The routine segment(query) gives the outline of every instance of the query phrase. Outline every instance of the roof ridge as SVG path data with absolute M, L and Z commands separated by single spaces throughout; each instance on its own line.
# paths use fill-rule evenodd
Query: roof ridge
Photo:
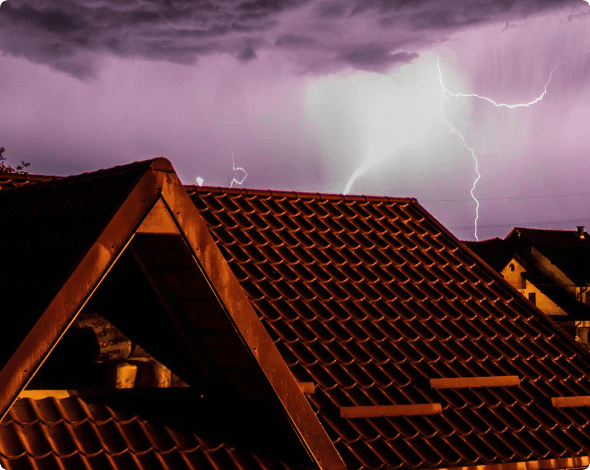
M 128 164 L 120 165 L 111 168 L 101 169 L 76 175 L 70 175 L 61 177 L 57 176 L 47 177 L 47 179 L 42 175 L 31 175 L 39 177 L 38 184 L 27 184 L 15 187 L 6 188 L 0 192 L 27 191 L 45 189 L 50 186 L 58 186 L 83 183 L 90 181 L 136 172 L 141 173 L 150 169 L 157 169 L 163 171 L 167 171 L 166 166 L 172 169 L 170 162 L 161 157 L 148 160 L 136 161 Z
M 554 229 L 535 228 L 533 227 L 519 227 L 515 226 L 514 229 L 521 230 L 535 231 L 542 232 L 564 232 L 571 233 L 569 232 L 577 233 L 577 230 Z
M 397 202 L 418 203 L 417 199 L 413 197 L 397 197 L 369 195 L 347 195 L 335 193 L 323 192 L 301 191 L 251 189 L 243 188 L 236 188 L 216 186 L 183 185 L 190 195 L 197 193 L 204 193 L 208 192 L 216 194 L 242 194 L 256 196 L 282 197 L 295 199 L 300 198 L 326 200 L 338 200 L 354 202 Z

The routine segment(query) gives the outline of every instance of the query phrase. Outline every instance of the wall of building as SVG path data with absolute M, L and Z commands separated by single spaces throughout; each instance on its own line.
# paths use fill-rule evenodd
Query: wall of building
M 536 298 L 535 305 L 544 313 L 548 315 L 567 315 L 565 311 L 556 304 L 548 297 L 544 294 L 533 284 L 524 278 L 522 274 L 526 273 L 526 269 L 518 261 L 513 258 L 501 272 L 501 275 L 528 300 L 530 293 L 534 293 Z
M 526 271 L 524 267 L 517 261 L 513 258 L 506 266 L 501 272 L 501 275 L 514 287 L 519 290 L 522 290 L 526 285 L 526 280 L 522 276 Z

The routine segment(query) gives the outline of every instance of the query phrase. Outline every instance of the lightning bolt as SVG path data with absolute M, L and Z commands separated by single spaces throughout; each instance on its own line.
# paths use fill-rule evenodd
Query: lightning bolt
M 234 171 L 241 171 L 245 174 L 241 180 L 238 180 L 234 177 L 231 182 L 231 186 L 230 187 L 234 188 L 234 183 L 237 184 L 242 185 L 248 175 L 244 168 L 240 167 L 236 167 L 235 164 L 234 154 L 232 151 L 232 167 Z
M 445 87 L 440 66 L 439 58 L 437 56 L 437 63 L 439 75 L 439 83 L 442 91 L 439 106 L 441 110 L 441 116 L 443 120 L 453 133 L 459 136 L 465 146 L 469 151 L 475 161 L 475 170 L 477 174 L 471 189 L 471 195 L 476 203 L 475 232 L 475 238 L 479 240 L 477 233 L 477 223 L 479 215 L 479 202 L 474 195 L 474 191 L 477 183 L 481 177 L 479 170 L 479 164 L 474 150 L 468 146 L 464 137 L 445 117 L 443 106 L 444 102 L 450 102 L 449 96 L 456 98 L 476 98 L 484 100 L 492 104 L 497 107 L 503 107 L 511 109 L 522 107 L 528 107 L 540 102 L 547 93 L 547 89 L 552 80 L 554 73 L 560 65 L 573 65 L 582 54 L 590 52 L 590 50 L 581 51 L 571 62 L 560 62 L 556 63 L 552 70 L 541 94 L 532 100 L 525 103 L 517 103 L 513 104 L 503 103 L 499 103 L 490 98 L 473 93 L 460 93 L 462 92 L 453 93 Z M 585 1 L 590 5 L 590 0 Z
M 344 196 L 345 195 L 349 194 L 350 191 L 352 186 L 358 177 L 365 173 L 370 166 L 369 162 L 365 162 L 355 170 L 346 183 L 343 192 Z
M 466 148 L 471 154 L 475 162 L 475 171 L 477 175 L 473 183 L 470 193 L 476 204 L 475 231 L 474 233 L 476 240 L 479 240 L 477 233 L 477 224 L 479 216 L 479 202 L 474 193 L 477 183 L 481 177 L 479 170 L 479 163 L 474 149 L 468 146 L 465 137 L 458 131 L 456 127 L 451 124 L 445 116 L 444 107 L 445 102 L 450 103 L 450 100 L 446 94 L 451 94 L 451 96 L 456 96 L 448 91 L 444 84 L 439 60 L 437 56 L 437 63 L 439 75 L 439 82 L 441 89 L 441 97 L 439 101 L 439 106 L 443 122 L 448 126 L 452 133 L 458 135 Z

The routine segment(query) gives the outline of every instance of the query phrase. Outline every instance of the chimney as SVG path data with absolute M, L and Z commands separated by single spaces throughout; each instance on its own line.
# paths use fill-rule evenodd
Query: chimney
M 578 231 L 578 235 L 580 239 L 585 239 L 584 226 L 577 226 Z

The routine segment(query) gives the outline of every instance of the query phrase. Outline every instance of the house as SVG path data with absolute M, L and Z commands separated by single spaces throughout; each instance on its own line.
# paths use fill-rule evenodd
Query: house
M 587 345 L 590 328 L 590 297 L 587 292 L 590 279 L 590 241 L 583 227 L 578 227 L 576 231 L 534 229 L 515 227 L 504 239 L 496 238 L 479 242 L 465 242 L 465 244 L 478 254 L 504 277 L 513 286 L 545 313 L 549 315 L 574 337 Z
M 590 356 L 566 333 L 425 211 L 414 199 L 365 197 L 182 186 L 168 160 L 156 159 L 78 176 L 26 183 L 27 176 L 12 177 L 10 187 L 0 191 L 0 239 L 6 248 L 0 280 L 1 303 L 0 328 L 7 333 L 0 344 L 0 462 L 5 468 L 334 469 L 465 469 L 482 470 L 587 468 L 590 463 Z

